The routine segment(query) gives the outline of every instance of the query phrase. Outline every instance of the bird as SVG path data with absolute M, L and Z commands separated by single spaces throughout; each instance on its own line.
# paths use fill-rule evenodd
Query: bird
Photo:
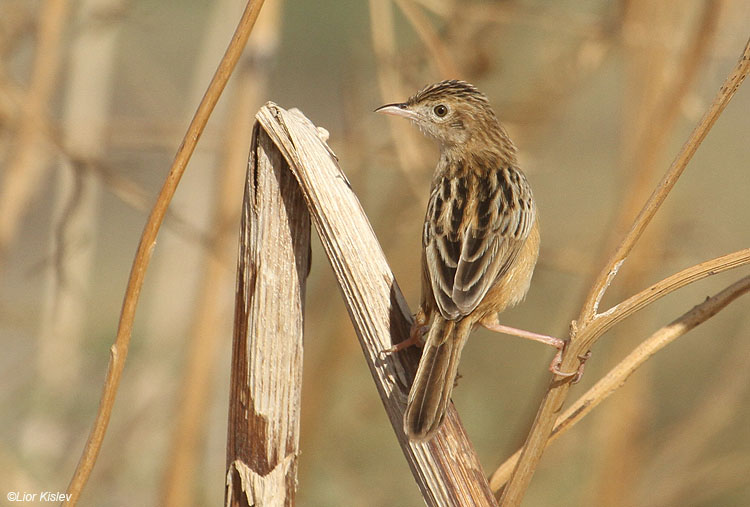
M 424 340 L 420 361 L 408 397 L 404 414 L 404 431 L 411 441 L 422 442 L 430 439 L 442 425 L 455 383 L 461 353 L 472 330 L 479 326 L 548 343 L 562 351 L 565 342 L 556 338 L 498 324 L 497 314 L 525 299 L 539 254 L 540 235 L 536 204 L 528 180 L 519 167 L 516 147 L 496 115 L 487 97 L 472 84 L 459 80 L 446 80 L 425 87 L 404 102 L 388 104 L 377 108 L 377 112 L 408 119 L 439 146 L 440 156 L 432 178 L 422 234 L 422 282 L 420 303 L 409 338 L 389 350 L 397 351 Z

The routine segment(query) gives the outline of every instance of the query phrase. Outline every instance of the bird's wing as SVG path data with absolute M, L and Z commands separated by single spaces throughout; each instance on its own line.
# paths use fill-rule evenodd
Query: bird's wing
M 446 319 L 456 319 L 469 314 L 477 307 L 490 288 L 504 275 L 512 264 L 531 229 L 535 218 L 535 210 L 530 188 L 523 174 L 513 168 L 505 167 L 496 170 L 481 178 L 471 174 L 443 178 L 435 182 L 430 196 L 423 234 L 423 247 L 432 289 L 439 311 Z

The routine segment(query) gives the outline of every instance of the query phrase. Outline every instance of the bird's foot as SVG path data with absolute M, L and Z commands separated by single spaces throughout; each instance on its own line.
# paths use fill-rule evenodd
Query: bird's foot
M 398 352 L 414 345 L 421 347 L 424 345 L 423 335 L 426 333 L 429 328 L 426 317 L 421 310 L 415 315 L 410 331 L 409 338 L 400 342 L 392 347 L 383 350 L 380 352 L 384 355 Z
M 565 372 L 560 370 L 560 366 L 562 362 L 562 356 L 565 346 L 561 349 L 559 349 L 552 362 L 549 367 L 550 372 L 556 375 L 566 378 L 573 377 L 571 383 L 574 384 L 578 383 L 581 379 L 584 371 L 586 361 L 588 360 L 591 355 L 591 351 L 587 351 L 584 355 L 579 355 L 578 358 L 580 362 L 577 370 L 573 372 Z

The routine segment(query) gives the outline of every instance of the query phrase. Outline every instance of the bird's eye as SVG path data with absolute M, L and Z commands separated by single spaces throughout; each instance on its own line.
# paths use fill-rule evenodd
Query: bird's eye
M 448 112 L 448 108 L 444 105 L 440 104 L 436 106 L 435 106 L 433 110 L 433 111 L 437 116 L 441 118 L 446 116 Z

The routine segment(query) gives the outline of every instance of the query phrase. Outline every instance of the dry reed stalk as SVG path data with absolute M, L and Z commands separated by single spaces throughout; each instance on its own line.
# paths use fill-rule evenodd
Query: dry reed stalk
M 198 300 L 192 313 L 195 317 L 189 342 L 178 407 L 174 419 L 175 425 L 162 483 L 161 504 L 167 506 L 180 506 L 196 504 L 195 476 L 199 466 L 206 419 L 210 409 L 210 391 L 216 373 L 215 360 L 222 340 L 224 328 L 217 323 L 224 321 L 227 308 L 226 289 L 232 282 L 225 260 L 229 251 L 233 252 L 230 242 L 239 226 L 238 189 L 242 189 L 247 157 L 247 142 L 251 137 L 253 118 L 265 90 L 268 77 L 268 64 L 277 49 L 281 2 L 271 2 L 263 11 L 248 42 L 243 58 L 239 65 L 231 95 L 228 120 L 224 128 L 225 137 L 217 191 L 214 198 L 210 231 L 214 231 L 212 245 L 204 260 L 205 268 L 197 291 Z
M 208 413 L 197 406 L 204 403 L 211 385 L 213 344 L 230 334 L 228 313 L 232 307 L 231 290 L 234 259 L 226 254 L 231 245 L 226 231 L 220 231 L 211 225 L 217 219 L 218 191 L 227 168 L 222 157 L 223 145 L 213 140 L 222 138 L 214 133 L 228 122 L 230 101 L 224 99 L 217 104 L 212 114 L 212 119 L 191 158 L 191 175 L 182 182 L 170 205 L 170 210 L 199 231 L 205 248 L 197 248 L 190 236 L 171 230 L 164 230 L 159 239 L 159 254 L 154 259 L 150 271 L 151 283 L 156 287 L 169 288 L 168 297 L 147 298 L 144 335 L 156 338 L 148 341 L 144 368 L 156 371 L 164 369 L 162 355 L 165 348 L 177 346 L 180 365 L 177 370 L 181 382 L 177 384 L 175 410 L 168 417 L 174 424 L 160 491 L 160 498 L 165 505 L 181 505 L 200 504 L 195 481 L 195 454 L 204 450 L 199 434 Z M 202 30 L 195 35 L 199 40 L 192 63 L 183 114 L 188 118 L 204 91 L 206 79 L 215 68 L 217 59 L 226 43 L 226 35 L 236 23 L 243 6 L 234 0 L 222 0 L 210 3 L 205 12 Z M 232 97 L 236 78 L 227 84 L 223 97 Z M 240 203 L 242 183 L 238 181 L 237 192 L 229 202 Z M 182 320 L 174 316 L 191 316 Z M 233 168 L 243 170 L 241 163 Z
M 561 371 L 575 371 L 580 363 L 580 359 L 609 327 L 626 316 L 654 300 L 653 295 L 642 293 L 602 313 L 598 312 L 599 303 L 622 264 L 673 187 L 708 132 L 740 86 L 750 69 L 750 41 L 748 41 L 736 66 L 728 76 L 713 102 L 683 147 L 641 211 L 630 229 L 594 283 L 576 321 L 571 325 L 570 340 L 562 356 Z M 555 422 L 570 389 L 570 378 L 566 379 L 555 376 L 551 382 L 523 448 L 514 472 L 504 490 L 501 501 L 504 505 L 519 505 L 524 495 L 545 448 Z M 681 286 L 707 264 L 702 263 L 682 281 L 674 286 Z M 659 283 L 655 289 L 666 288 L 666 279 L 662 287 Z
M 43 147 L 43 137 L 39 128 L 40 118 L 44 117 L 55 89 L 58 71 L 61 60 L 61 40 L 68 17 L 69 0 L 46 0 L 41 8 L 37 30 L 37 42 L 30 85 L 26 95 L 14 142 L 14 148 L 9 155 L 6 168 L 3 172 L 3 179 L 0 185 L 0 272 L 29 202 L 39 187 L 39 183 L 47 167 L 47 157 Z
M 736 299 L 750 291 L 750 276 L 746 276 L 695 307 L 671 323 L 655 332 L 637 347 L 558 417 L 546 445 L 554 442 L 620 387 L 646 361 L 659 351 L 678 338 L 715 315 Z M 499 491 L 508 482 L 521 454 L 520 448 L 491 475 L 490 484 L 494 492 Z
M 256 117 L 282 153 L 296 176 L 322 243 L 343 293 L 344 299 L 371 372 L 398 440 L 428 505 L 495 505 L 495 500 L 484 478 L 481 467 L 452 406 L 448 410 L 444 427 L 429 443 L 411 443 L 402 431 L 402 417 L 409 386 L 418 361 L 417 352 L 412 350 L 399 354 L 382 354 L 383 350 L 405 338 L 409 331 L 409 310 L 362 209 L 333 155 L 321 141 L 317 130 L 300 112 L 288 112 L 270 103 L 260 110 Z
M 225 506 L 248 506 L 293 505 L 296 493 L 302 377 L 304 294 L 310 263 L 310 218 L 297 182 L 280 152 L 257 123 L 254 129 L 246 181 L 240 237 L 230 388 L 225 489 Z
M 175 320 L 175 315 L 195 315 L 195 309 L 201 298 L 199 287 L 202 277 L 206 251 L 213 251 L 212 244 L 216 233 L 209 228 L 212 215 L 211 200 L 216 194 L 218 176 L 215 168 L 220 165 L 221 144 L 207 143 L 208 138 L 204 137 L 202 142 L 191 156 L 192 175 L 182 182 L 170 205 L 170 210 L 198 230 L 205 241 L 206 249 L 193 248 L 189 236 L 165 230 L 159 239 L 159 254 L 153 261 L 150 276 L 155 287 L 170 287 L 170 297 L 148 298 L 144 309 L 145 321 L 144 335 L 163 338 L 160 340 L 148 340 L 148 368 L 163 369 L 160 355 L 164 347 L 190 333 L 188 319 Z M 211 2 L 205 17 L 205 27 L 199 37 L 200 41 L 194 58 L 184 104 L 185 118 L 189 118 L 205 89 L 206 78 L 215 68 L 217 58 L 226 43 L 226 35 L 235 24 L 242 7 L 236 0 L 222 0 Z M 207 128 L 207 135 L 213 131 L 212 124 L 222 125 L 227 120 L 227 101 L 220 101 L 212 113 L 212 123 Z M 227 84 L 230 94 L 234 80 Z
M 124 299 L 116 340 L 110 350 L 110 359 L 99 408 L 86 445 L 67 490 L 70 497 L 63 505 L 76 504 L 93 468 L 104 438 L 127 355 L 137 304 L 147 268 L 153 252 L 157 235 L 172 197 L 200 136 L 238 60 L 262 6 L 264 0 L 249 0 L 232 39 L 212 79 L 178 150 L 165 182 L 144 228 L 135 257 Z

